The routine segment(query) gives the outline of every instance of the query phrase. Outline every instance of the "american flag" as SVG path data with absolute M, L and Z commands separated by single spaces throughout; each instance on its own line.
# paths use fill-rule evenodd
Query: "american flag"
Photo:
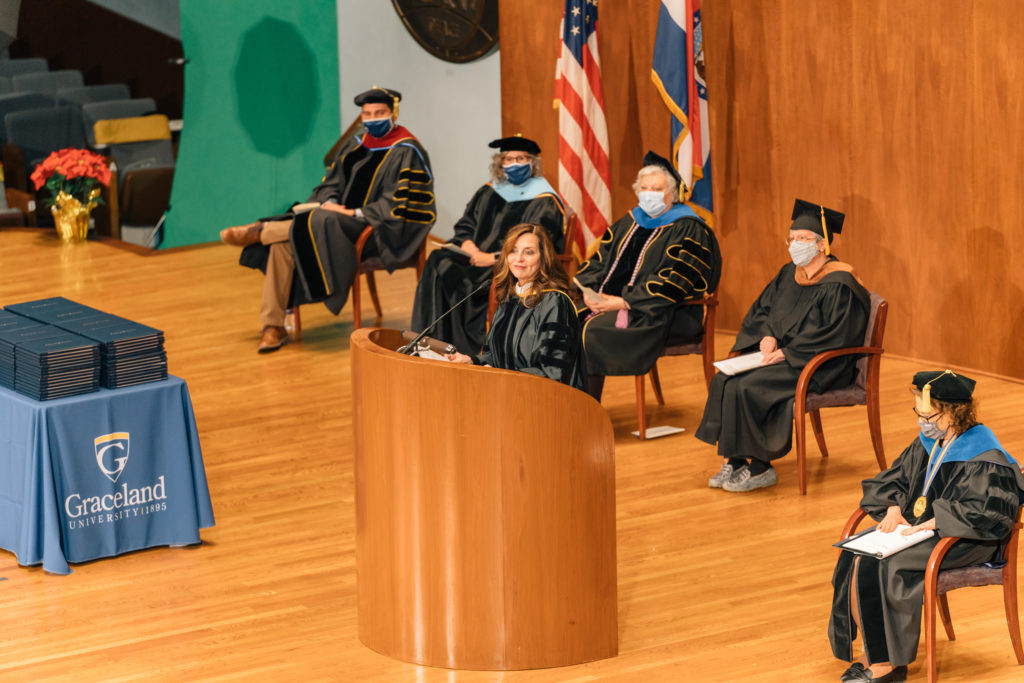
M 611 221 L 611 191 L 608 136 L 604 112 L 603 95 L 598 48 L 598 13 L 597 0 L 566 0 L 561 25 L 561 49 L 557 64 L 555 91 L 555 105 L 559 110 L 559 191 L 570 207 L 579 215 L 583 244 L 588 245 L 604 234 Z

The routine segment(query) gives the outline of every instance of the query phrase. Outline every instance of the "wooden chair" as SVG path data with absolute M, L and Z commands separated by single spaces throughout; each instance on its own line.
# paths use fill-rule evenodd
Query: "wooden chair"
M 379 256 L 363 258 L 363 251 L 367 242 L 372 235 L 373 227 L 368 225 L 360 235 L 355 245 L 357 266 L 356 276 L 352 286 L 351 294 L 353 311 L 353 329 L 360 329 L 362 325 L 360 275 L 365 277 L 377 319 L 381 319 L 383 315 L 375 280 L 375 272 L 388 270 Z M 413 256 L 398 265 L 394 270 L 416 268 L 417 282 L 423 273 L 426 257 L 426 235 Z M 301 323 L 300 306 L 294 305 L 286 311 L 286 327 L 290 327 L 290 335 L 294 341 L 301 340 Z
M 888 304 L 880 295 L 871 292 L 871 310 L 863 346 L 830 350 L 817 355 L 806 365 L 799 378 L 795 395 L 794 412 L 797 458 L 798 483 L 800 495 L 806 495 L 806 428 L 804 414 L 809 413 L 814 435 L 823 459 L 828 457 L 820 416 L 820 408 L 859 405 L 866 405 L 870 436 L 880 471 L 887 468 L 880 426 L 879 375 L 881 355 L 885 352 L 882 348 Z M 862 355 L 857 362 L 857 374 L 853 384 L 818 394 L 809 391 L 810 380 L 817 369 L 829 360 L 846 355 Z
M 704 307 L 703 324 L 704 334 L 701 341 L 689 344 L 665 346 L 660 357 L 699 354 L 702 358 L 706 386 L 709 386 L 714 374 L 716 313 L 719 301 L 716 293 L 706 294 L 703 298 L 684 302 L 684 305 L 699 305 Z M 645 440 L 646 426 L 647 425 L 645 404 L 645 375 L 636 375 L 635 379 L 639 440 Z M 665 405 L 656 361 L 649 373 L 653 392 L 659 405 Z
M 1021 527 L 1021 510 L 1019 507 L 1012 531 L 1000 548 L 996 560 L 990 563 L 943 570 L 939 568 L 949 549 L 961 538 L 957 537 L 942 537 L 929 557 L 925 572 L 924 621 L 928 678 L 929 683 L 934 683 L 937 679 L 936 634 L 936 607 L 940 615 L 949 641 L 956 640 L 949 612 L 947 593 L 952 590 L 973 586 L 1002 585 L 1006 619 L 1014 654 L 1019 665 L 1024 664 L 1024 649 L 1022 645 L 1017 602 L 1017 552 L 1018 538 Z M 863 509 L 857 509 L 849 519 L 843 529 L 843 539 L 850 537 L 867 514 Z

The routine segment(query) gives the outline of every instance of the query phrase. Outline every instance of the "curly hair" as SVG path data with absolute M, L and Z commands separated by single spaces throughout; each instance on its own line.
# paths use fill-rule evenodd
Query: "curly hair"
M 505 181 L 506 179 L 503 169 L 503 162 L 507 152 L 497 152 L 492 156 L 492 160 L 489 169 L 490 176 L 493 181 Z M 538 177 L 542 175 L 542 164 L 540 156 L 527 154 L 530 158 L 531 168 L 531 177 Z
M 529 295 L 524 300 L 524 304 L 529 308 L 536 306 L 544 296 L 544 290 L 556 289 L 567 293 L 569 288 L 568 278 L 557 258 L 555 249 L 546 229 L 540 225 L 523 223 L 512 227 L 506 235 L 495 270 L 495 275 L 493 280 L 496 298 L 500 304 L 515 295 L 516 277 L 511 273 L 508 263 L 508 256 L 521 236 L 529 233 L 537 236 L 541 255 L 540 266 L 536 277 L 532 283 Z
M 961 434 L 980 423 L 977 418 L 977 401 L 973 399 L 966 402 L 958 403 L 949 403 L 933 399 L 931 401 L 934 408 L 947 415 L 950 421 L 950 428 L 957 434 Z

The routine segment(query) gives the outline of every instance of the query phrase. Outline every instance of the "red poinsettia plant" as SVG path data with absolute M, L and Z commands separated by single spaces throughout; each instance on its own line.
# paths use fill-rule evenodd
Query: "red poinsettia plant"
M 73 197 L 83 204 L 90 203 L 94 205 L 103 201 L 99 198 L 99 185 L 107 186 L 111 178 L 111 171 L 105 158 L 88 150 L 73 148 L 65 148 L 51 153 L 45 160 L 38 165 L 30 176 L 36 190 L 47 189 L 50 194 L 49 204 L 60 200 L 61 195 Z

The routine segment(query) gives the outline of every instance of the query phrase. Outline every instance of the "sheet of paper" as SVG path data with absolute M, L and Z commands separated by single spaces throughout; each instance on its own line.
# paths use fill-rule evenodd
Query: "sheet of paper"
M 450 243 L 446 243 L 442 245 L 442 249 L 443 248 L 469 258 L 470 254 L 458 246 L 454 244 Z
M 714 365 L 718 370 L 728 375 L 734 375 L 743 373 L 761 366 L 761 362 L 763 358 L 763 354 L 760 351 L 743 355 L 715 362 Z
M 882 558 L 887 557 L 926 540 L 934 535 L 934 530 L 922 530 L 910 535 L 904 536 L 901 532 L 910 525 L 898 525 L 893 532 L 884 533 L 876 529 L 864 534 L 854 537 L 836 545 L 857 552 Z
M 585 301 L 590 302 L 598 302 L 602 299 L 601 295 L 591 288 L 581 284 L 574 276 L 573 281 L 582 293 Z
M 651 427 L 647 428 L 645 436 L 648 439 L 656 438 L 685 432 L 685 428 L 663 425 L 656 427 Z M 633 431 L 632 434 L 639 438 L 639 431 Z

